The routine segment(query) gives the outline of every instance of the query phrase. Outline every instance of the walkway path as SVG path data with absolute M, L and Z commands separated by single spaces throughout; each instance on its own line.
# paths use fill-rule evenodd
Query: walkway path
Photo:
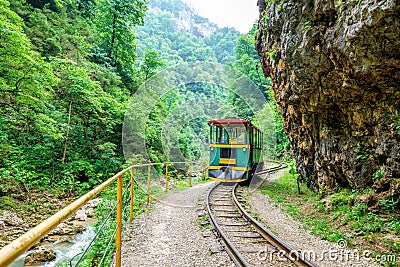
M 214 236 L 204 237 L 199 225 L 199 213 L 205 213 L 200 209 L 204 208 L 204 202 L 207 191 L 211 188 L 214 183 L 197 184 L 191 188 L 175 193 L 170 193 L 160 202 L 155 203 L 152 211 L 143 214 L 136 219 L 132 225 L 128 226 L 127 233 L 130 233 L 125 237 L 128 241 L 123 242 L 124 246 L 122 249 L 122 266 L 141 266 L 151 267 L 160 266 L 164 267 L 187 266 L 232 266 L 232 263 L 228 256 L 225 252 L 215 253 L 210 253 L 211 249 L 215 248 L 220 246 Z

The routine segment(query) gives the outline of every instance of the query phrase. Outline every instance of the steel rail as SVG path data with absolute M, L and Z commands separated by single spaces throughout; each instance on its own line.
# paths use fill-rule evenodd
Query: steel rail
M 282 163 L 277 161 L 269 160 L 266 161 L 269 162 L 276 163 L 279 165 L 275 166 L 269 167 L 260 171 L 255 173 L 255 175 L 259 175 L 276 171 L 287 167 L 289 166 L 285 163 Z
M 287 258 L 298 266 L 305 267 L 317 267 L 319 266 L 308 259 L 301 253 L 295 249 L 287 243 L 274 234 L 269 230 L 262 224 L 253 218 L 245 209 L 238 200 L 236 194 L 238 183 L 232 188 L 232 194 L 234 202 L 239 211 L 246 219 L 256 230 L 259 234 L 263 236 L 266 240 L 280 249 L 280 250 L 286 252 Z
M 218 184 L 210 190 L 207 195 L 206 200 L 206 205 L 208 214 L 212 224 L 219 234 L 223 243 L 224 243 L 224 247 L 226 251 L 232 260 L 236 265 L 236 266 L 249 267 L 251 266 L 242 255 L 225 234 L 219 225 L 216 219 L 211 210 L 211 206 L 210 199 L 212 192 L 221 184 Z

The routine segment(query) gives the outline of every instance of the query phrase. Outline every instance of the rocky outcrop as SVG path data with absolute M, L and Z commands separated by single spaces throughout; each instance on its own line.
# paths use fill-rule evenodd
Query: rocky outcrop
M 150 3 L 148 12 L 157 13 L 165 13 L 171 16 L 174 20 L 176 29 L 183 30 L 197 37 L 201 38 L 206 37 L 217 31 L 218 27 L 215 23 L 211 23 L 208 19 L 197 15 L 194 9 L 183 1 L 179 0 L 170 1 L 172 0 L 151 0 Z
M 85 221 L 89 219 L 95 218 L 95 210 L 99 204 L 102 200 L 101 198 L 97 198 L 91 200 L 87 203 L 80 209 L 76 212 L 74 219 L 74 220 L 81 221 Z
M 0 210 L 0 247 L 2 247 L 9 243 L 10 241 L 15 239 L 29 230 L 29 226 L 17 213 L 10 211 Z
M 283 1 L 266 1 L 266 7 L 260 6 L 260 17 L 256 48 L 262 58 L 262 64 L 265 75 L 272 78 L 275 96 L 284 120 L 284 127 L 291 142 L 301 176 L 316 191 L 329 193 L 340 187 L 347 187 L 358 189 L 373 187 L 378 192 L 385 192 L 394 200 L 399 199 L 400 189 L 400 133 L 398 129 L 400 112 L 400 38 L 399 34 L 400 24 L 399 0 L 394 0 L 287 0 Z
M 43 247 L 38 247 L 33 250 L 26 256 L 24 261 L 27 266 L 42 264 L 53 260 L 56 259 L 56 252 L 50 249 Z

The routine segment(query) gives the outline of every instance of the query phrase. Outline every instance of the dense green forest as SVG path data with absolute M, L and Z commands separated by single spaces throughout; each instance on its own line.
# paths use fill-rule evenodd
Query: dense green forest
M 26 190 L 31 186 L 59 188 L 70 193 L 79 193 L 87 190 L 121 169 L 125 162 L 122 151 L 121 134 L 124 117 L 130 98 L 142 83 L 164 68 L 183 62 L 209 61 L 228 65 L 249 76 L 270 100 L 269 81 L 262 75 L 258 56 L 254 49 L 254 28 L 249 34 L 241 35 L 235 30 L 230 28 L 218 29 L 206 19 L 194 14 L 182 1 L 153 0 L 149 6 L 145 0 L 119 1 L 67 0 L 63 1 L 49 0 L 0 0 L 0 175 L 1 181 L 0 194 L 6 194 L 20 187 Z M 167 114 L 183 99 L 212 99 L 219 90 L 216 86 L 191 85 L 170 93 L 170 104 L 161 103 L 151 114 L 146 132 L 146 146 L 153 161 L 165 161 L 165 155 L 160 146 L 161 134 L 159 130 Z M 183 155 L 193 159 L 199 156 L 198 145 L 190 138 L 204 130 L 199 124 L 193 132 L 193 125 L 204 123 L 200 120 L 193 122 L 180 134 L 179 145 Z M 277 156 L 283 156 L 289 147 L 276 111 L 278 137 Z M 233 108 L 240 102 L 234 94 L 220 90 L 219 100 L 230 103 Z M 191 18 L 191 31 L 179 25 L 178 10 L 187 12 Z M 252 116 L 241 109 L 242 116 Z

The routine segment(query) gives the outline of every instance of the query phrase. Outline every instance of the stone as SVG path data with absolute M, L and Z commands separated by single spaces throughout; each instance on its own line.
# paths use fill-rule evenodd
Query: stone
M 377 1 L 373 0 L 353 1 L 344 1 L 339 5 L 337 1 L 323 0 L 312 1 L 304 0 L 286 0 L 281 7 L 279 1 L 269 1 L 264 12 L 260 14 L 258 34 L 255 47 L 261 57 L 264 75 L 271 77 L 274 94 L 283 118 L 284 128 L 291 143 L 301 178 L 317 192 L 328 194 L 344 187 L 356 189 L 373 188 L 390 191 L 390 197 L 396 200 L 400 199 L 400 190 L 395 186 L 400 179 L 400 135 L 396 127 L 400 126 L 400 56 L 399 47 L 400 7 L 397 0 Z M 389 185 L 382 186 L 376 183 L 377 174 L 382 175 L 382 181 L 390 181 Z M 272 51 L 276 52 L 274 59 L 267 55 Z
M 86 213 L 87 210 L 81 209 L 77 211 L 75 217 L 74 216 L 75 220 L 81 221 L 85 221 L 89 218 L 88 217 Z
M 94 211 L 102 200 L 101 198 L 97 198 L 91 200 L 87 203 L 80 209 L 77 211 L 75 216 L 74 219 L 80 221 L 85 221 L 91 218 L 95 217 L 95 211 Z
M 61 223 L 54 229 L 49 233 L 49 236 L 56 236 L 73 235 L 83 232 L 85 229 L 85 227 L 81 225 L 77 224 L 73 224 Z
M 25 258 L 25 265 L 35 265 L 43 263 L 52 261 L 52 260 L 56 259 L 56 252 L 52 250 L 48 249 L 44 247 L 37 247 L 28 254 Z
M 2 211 L 2 215 L 0 215 L 0 221 L 2 221 L 5 226 L 13 226 L 23 228 L 27 228 L 28 226 L 26 222 L 17 215 L 19 214 L 9 211 Z

